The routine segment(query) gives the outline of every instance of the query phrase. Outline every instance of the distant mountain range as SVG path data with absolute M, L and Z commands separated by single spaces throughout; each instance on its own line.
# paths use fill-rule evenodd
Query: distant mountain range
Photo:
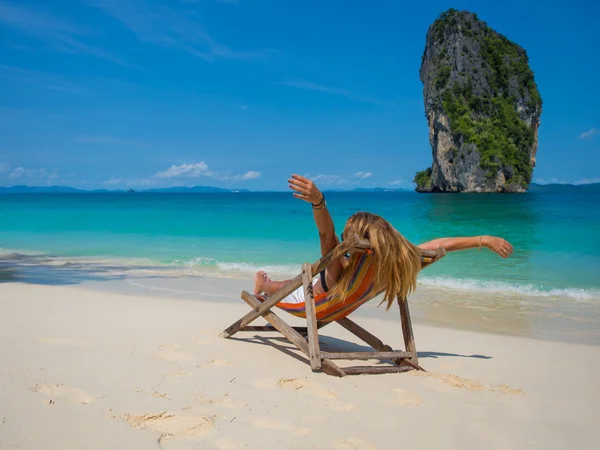
M 135 191 L 133 190 L 109 190 L 105 189 L 91 190 L 84 190 L 66 186 L 22 186 L 0 187 L 0 194 L 38 193 L 127 193 L 209 193 L 232 192 L 230 193 L 243 192 L 251 192 L 244 189 L 229 190 L 216 187 L 208 186 L 180 187 L 173 187 L 157 189 L 151 189 Z
M 244 189 L 226 189 L 210 186 L 177 187 L 161 188 L 134 191 L 132 190 L 109 190 L 105 189 L 91 190 L 84 190 L 66 186 L 28 186 L 20 185 L 22 186 L 0 187 L 0 194 L 44 193 L 62 193 L 60 194 L 95 193 L 99 194 L 106 193 L 217 193 L 246 193 L 251 191 Z M 568 184 L 548 184 L 544 185 L 531 183 L 528 190 L 529 193 L 600 193 L 600 183 L 595 183 L 578 185 Z M 368 188 L 357 188 L 352 190 L 323 190 L 326 192 L 415 192 L 408 189 Z
M 535 183 L 531 183 L 528 190 L 529 193 L 600 193 L 600 183 L 593 183 L 576 185 L 570 184 L 545 184 L 543 185 Z
M 414 190 L 399 188 L 394 189 L 386 188 L 374 187 L 376 188 L 356 188 L 351 190 L 333 189 L 323 189 L 324 192 L 414 192 Z
M 0 194 L 42 193 L 111 193 L 238 193 L 253 192 L 245 189 L 226 189 L 210 186 L 176 187 L 145 189 L 147 190 L 109 190 L 105 189 L 91 190 L 84 190 L 66 186 L 29 186 L 19 185 L 21 186 L 4 187 L 0 187 Z M 368 188 L 357 188 L 350 191 L 346 190 L 323 190 L 326 192 L 398 192 L 402 191 L 411 192 L 410 190 L 404 189 Z

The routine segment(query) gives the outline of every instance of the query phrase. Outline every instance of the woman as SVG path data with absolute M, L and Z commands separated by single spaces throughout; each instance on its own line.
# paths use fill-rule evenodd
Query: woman
M 373 214 L 361 212 L 352 215 L 346 223 L 341 237 L 356 234 L 369 240 L 377 269 L 374 283 L 377 292 L 384 292 L 384 300 L 389 308 L 396 297 L 405 298 L 416 288 L 417 275 L 421 267 L 420 249 L 429 250 L 443 248 L 448 252 L 473 248 L 486 247 L 506 259 L 514 252 L 512 245 L 502 238 L 490 236 L 480 236 L 437 239 L 415 246 L 406 239 L 388 222 L 381 217 Z M 299 175 L 293 175 L 289 182 L 289 186 L 294 192 L 294 197 L 312 204 L 313 214 L 319 233 L 322 256 L 340 244 L 324 196 L 312 181 Z M 335 261 L 313 281 L 315 297 L 328 291 L 333 296 L 344 298 L 351 280 L 352 271 L 344 269 L 349 266 L 347 258 L 343 257 Z M 291 280 L 275 281 L 270 280 L 264 271 L 259 271 L 255 277 L 255 294 L 265 293 L 271 295 Z M 304 303 L 304 289 L 301 287 L 284 300 L 285 303 Z

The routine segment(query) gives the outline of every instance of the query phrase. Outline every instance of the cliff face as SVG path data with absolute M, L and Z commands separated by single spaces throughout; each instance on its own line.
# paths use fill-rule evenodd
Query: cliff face
M 473 13 L 450 10 L 441 15 L 429 28 L 420 73 L 424 88 L 425 111 L 429 126 L 429 137 L 433 155 L 432 167 L 416 174 L 417 192 L 523 192 L 528 188 L 536 158 L 542 103 L 525 50 L 490 28 Z

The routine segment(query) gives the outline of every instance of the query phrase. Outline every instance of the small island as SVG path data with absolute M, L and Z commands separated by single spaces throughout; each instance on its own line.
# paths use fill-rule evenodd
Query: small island
M 424 88 L 425 111 L 429 126 L 429 138 L 433 155 L 432 166 L 416 174 L 414 180 L 417 192 L 523 192 L 528 189 L 536 159 L 542 102 L 525 50 L 490 28 L 473 13 L 451 9 L 442 14 L 429 28 L 420 73 Z

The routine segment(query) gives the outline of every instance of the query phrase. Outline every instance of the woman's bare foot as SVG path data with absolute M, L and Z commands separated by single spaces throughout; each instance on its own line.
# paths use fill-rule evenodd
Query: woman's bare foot
M 271 282 L 270 278 L 267 276 L 266 272 L 265 272 L 261 270 L 256 273 L 255 278 L 254 294 L 256 295 L 260 295 L 261 293 L 265 291 L 265 286 L 266 288 L 267 283 Z

